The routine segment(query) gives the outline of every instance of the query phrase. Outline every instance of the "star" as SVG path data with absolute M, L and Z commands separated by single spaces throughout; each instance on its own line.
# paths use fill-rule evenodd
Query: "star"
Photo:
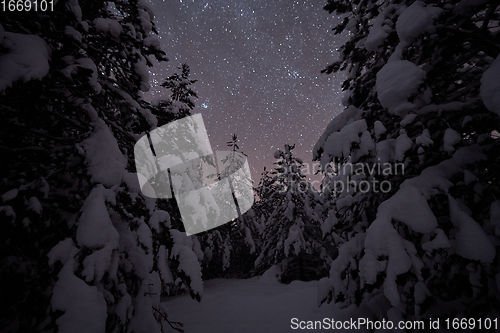
M 193 86 L 199 97 L 194 113 L 202 113 L 213 146 L 223 150 L 232 133 L 238 134 L 240 150 L 247 153 L 253 180 L 257 183 L 265 165 L 270 170 L 275 160 L 273 154 L 276 149 L 287 143 L 296 145 L 295 154 L 312 165 L 312 148 L 331 119 L 343 109 L 341 103 L 343 74 L 325 75 L 319 72 L 336 59 L 337 40 L 347 36 L 335 36 L 331 30 L 339 20 L 322 9 L 324 3 L 308 1 L 235 1 L 223 0 L 211 2 L 202 2 L 191 0 L 166 0 L 151 2 L 163 49 L 171 60 L 157 65 L 152 69 L 150 78 L 152 90 L 144 96 L 149 100 L 168 98 L 169 92 L 159 86 L 163 79 L 173 74 L 183 62 L 190 66 L 192 78 L 199 81 Z

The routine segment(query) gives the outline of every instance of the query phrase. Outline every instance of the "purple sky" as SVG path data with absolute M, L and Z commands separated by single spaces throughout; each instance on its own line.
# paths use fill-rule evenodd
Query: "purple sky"
M 151 0 L 162 45 L 170 61 L 156 66 L 151 72 L 151 92 L 145 98 L 155 100 L 169 93 L 158 85 L 184 62 L 190 66 L 192 79 L 200 80 L 193 86 L 199 97 L 196 103 L 195 113 L 202 113 L 214 151 L 224 149 L 232 133 L 236 133 L 240 141 L 240 147 L 248 156 L 253 180 L 257 183 L 264 166 L 272 167 L 274 151 L 287 143 L 296 144 L 296 156 L 300 157 L 307 163 L 312 163 L 312 148 L 330 120 L 342 110 L 340 85 L 343 80 L 343 74 L 326 75 L 319 72 L 327 65 L 338 58 L 336 50 L 343 43 L 331 30 L 336 24 L 337 18 L 322 10 L 325 1 L 232 1 L 224 0 L 211 2 L 188 0 Z

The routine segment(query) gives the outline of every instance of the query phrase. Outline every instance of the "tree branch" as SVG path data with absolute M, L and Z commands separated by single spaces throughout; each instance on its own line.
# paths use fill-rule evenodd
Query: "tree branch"
M 179 322 L 173 322 L 169 321 L 166 315 L 162 312 L 154 307 L 151 308 L 156 311 L 173 329 L 179 332 L 183 332 L 182 333 L 184 332 L 184 330 L 180 328 L 183 327 L 183 323 Z

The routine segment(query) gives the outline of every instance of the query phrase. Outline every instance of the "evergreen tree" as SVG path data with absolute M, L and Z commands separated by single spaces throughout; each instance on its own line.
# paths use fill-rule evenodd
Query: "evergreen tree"
M 309 280 L 324 276 L 330 260 L 329 254 L 322 245 L 321 238 L 320 220 L 314 208 L 319 204 L 319 194 L 305 178 L 302 172 L 303 163 L 300 159 L 293 156 L 294 145 L 285 144 L 284 150 L 277 150 L 274 157 L 279 160 L 275 162 L 276 168 L 272 171 L 274 183 L 272 186 L 273 192 L 269 194 L 266 205 L 273 208 L 266 222 L 263 238 L 263 249 L 255 263 L 257 272 L 262 272 L 273 265 L 277 265 L 279 278 L 283 282 L 288 282 L 296 279 Z
M 258 230 L 259 239 L 263 239 L 262 238 L 265 228 L 266 222 L 272 210 L 271 194 L 275 191 L 274 186 L 273 178 L 265 166 L 258 184 L 254 191 L 256 195 L 256 201 L 253 208 L 257 216 L 256 223 Z
M 201 271 L 198 262 L 202 254 L 198 243 L 173 228 L 180 222 L 172 205 L 163 211 L 155 200 L 142 196 L 135 172 L 133 149 L 136 139 L 157 126 L 158 118 L 152 112 L 153 107 L 141 100 L 142 91 L 148 91 L 148 68 L 153 57 L 160 61 L 167 60 L 154 33 L 153 13 L 144 1 L 84 2 L 70 0 L 56 2 L 50 14 L 39 11 L 0 13 L 0 102 L 3 118 L 0 129 L 0 146 L 5 159 L 1 166 L 1 238 L 2 296 L 9 306 L 2 314 L 1 331 L 14 332 L 49 331 L 70 332 L 158 332 L 168 325 L 180 327 L 167 319 L 167 311 L 160 301 L 161 293 L 182 284 L 198 300 L 202 293 Z
M 236 134 L 232 134 L 231 139 L 231 141 L 228 141 L 227 144 L 228 147 L 232 149 L 230 150 L 234 152 L 239 150 L 239 147 L 237 143 L 238 141 L 237 135 Z
M 150 103 L 141 100 L 141 106 L 150 110 L 158 120 L 158 126 L 166 124 L 177 119 L 180 119 L 190 115 L 191 111 L 195 108 L 194 99 L 198 97 L 191 87 L 198 80 L 189 80 L 190 67 L 186 64 L 182 64 L 178 69 L 181 70 L 181 74 L 175 73 L 167 78 L 161 85 L 161 86 L 171 90 L 172 91 L 170 99 L 162 99 L 156 102 Z
M 385 2 L 369 1 L 357 2 L 330 0 L 324 9 L 345 16 L 343 22 L 334 29 L 337 34 L 350 29 L 350 39 L 342 46 L 340 59 L 324 71 L 348 70 L 348 77 L 344 84 L 346 110 L 332 120 L 315 146 L 314 156 L 324 167 L 333 162 L 336 175 L 326 180 L 324 189 L 331 198 L 328 204 L 330 220 L 324 231 L 340 239 L 339 255 L 332 264 L 329 278 L 321 281 L 320 297 L 324 301 L 334 300 L 345 305 L 375 302 L 386 318 L 394 320 L 427 316 L 435 317 L 498 317 L 499 289 L 496 279 L 499 265 L 498 248 L 498 203 L 499 191 L 497 174 L 499 141 L 493 133 L 499 128 L 498 80 L 492 78 L 499 73 L 500 35 L 495 31 L 499 18 L 498 1 L 399 1 Z M 362 184 L 371 184 L 368 191 L 363 191 Z
M 255 223 L 255 214 L 252 208 L 242 214 L 238 206 L 239 217 L 223 225 L 200 236 L 203 240 L 204 247 L 209 254 L 206 258 L 205 267 L 213 267 L 207 271 L 207 276 L 213 277 L 240 278 L 249 276 L 250 272 L 253 268 L 253 263 L 256 257 L 257 247 L 255 240 L 258 236 L 258 227 Z M 245 156 L 247 155 L 239 151 L 237 134 L 233 134 L 227 144 L 231 150 L 229 154 L 220 160 L 222 165 L 230 168 L 222 172 L 218 177 L 226 177 L 241 167 L 237 156 L 233 153 L 239 153 Z M 237 203 L 236 197 L 239 196 L 239 191 L 241 186 L 245 187 L 244 191 L 252 186 L 251 179 L 238 179 L 238 184 L 233 184 L 230 180 L 230 186 L 234 202 Z
M 190 70 L 188 64 L 182 64 L 182 66 L 177 68 L 181 70 L 181 74 L 174 73 L 173 75 L 168 77 L 160 86 L 170 89 L 172 93 L 171 95 L 171 99 L 174 103 L 175 101 L 185 104 L 180 106 L 181 107 L 173 108 L 178 110 L 185 115 L 189 114 L 189 110 L 193 109 L 195 105 L 193 99 L 198 97 L 195 91 L 190 87 L 198 81 L 189 79 Z

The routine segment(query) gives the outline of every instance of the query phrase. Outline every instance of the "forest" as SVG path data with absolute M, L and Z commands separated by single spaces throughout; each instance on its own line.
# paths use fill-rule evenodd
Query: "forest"
M 500 85 L 500 1 L 474 0 L 326 0 L 323 10 L 343 18 L 330 37 L 348 32 L 348 38 L 322 75 L 345 72 L 343 108 L 317 137 L 311 156 L 297 156 L 295 142 L 284 143 L 274 154 L 275 164 L 261 170 L 260 178 L 250 184 L 254 204 L 238 211 L 237 217 L 194 234 L 186 232 L 182 202 L 171 198 L 146 196 L 134 148 L 138 142 L 156 130 L 195 115 L 199 110 L 189 64 L 182 64 L 176 73 L 160 80 L 169 98 L 154 102 L 147 101 L 142 94 L 149 90 L 149 69 L 156 63 L 168 60 L 157 36 L 154 13 L 145 0 L 102 2 L 98 1 L 54 0 L 52 12 L 24 10 L 25 2 L 8 1 L 0 13 L 0 150 L 0 254 L 2 307 L 0 329 L 5 332 L 189 332 L 189 322 L 170 315 L 179 297 L 192 297 L 192 304 L 203 304 L 206 285 L 233 288 L 235 281 L 272 279 L 274 288 L 303 285 L 319 309 L 335 304 L 336 309 L 350 309 L 351 319 L 358 314 L 377 321 L 442 320 L 441 329 L 422 327 L 387 331 L 428 332 L 497 329 L 500 307 Z M 189 197 L 191 208 L 218 201 L 215 194 L 202 192 Z M 227 138 L 227 151 L 245 156 L 238 133 Z M 199 210 L 203 216 L 223 217 L 218 207 Z M 312 169 L 322 180 L 315 187 L 306 176 Z M 451 318 L 473 319 L 456 326 L 444 326 Z M 240 332 L 276 332 L 256 325 Z M 304 328 L 294 319 L 282 332 Z M 231 187 L 232 199 L 242 205 L 238 188 Z M 263 298 L 261 306 L 271 313 L 277 310 Z M 224 332 L 215 324 L 202 332 Z M 487 318 L 494 326 L 480 328 Z M 217 180 L 230 177 L 218 172 Z M 191 168 L 201 172 L 200 162 Z

